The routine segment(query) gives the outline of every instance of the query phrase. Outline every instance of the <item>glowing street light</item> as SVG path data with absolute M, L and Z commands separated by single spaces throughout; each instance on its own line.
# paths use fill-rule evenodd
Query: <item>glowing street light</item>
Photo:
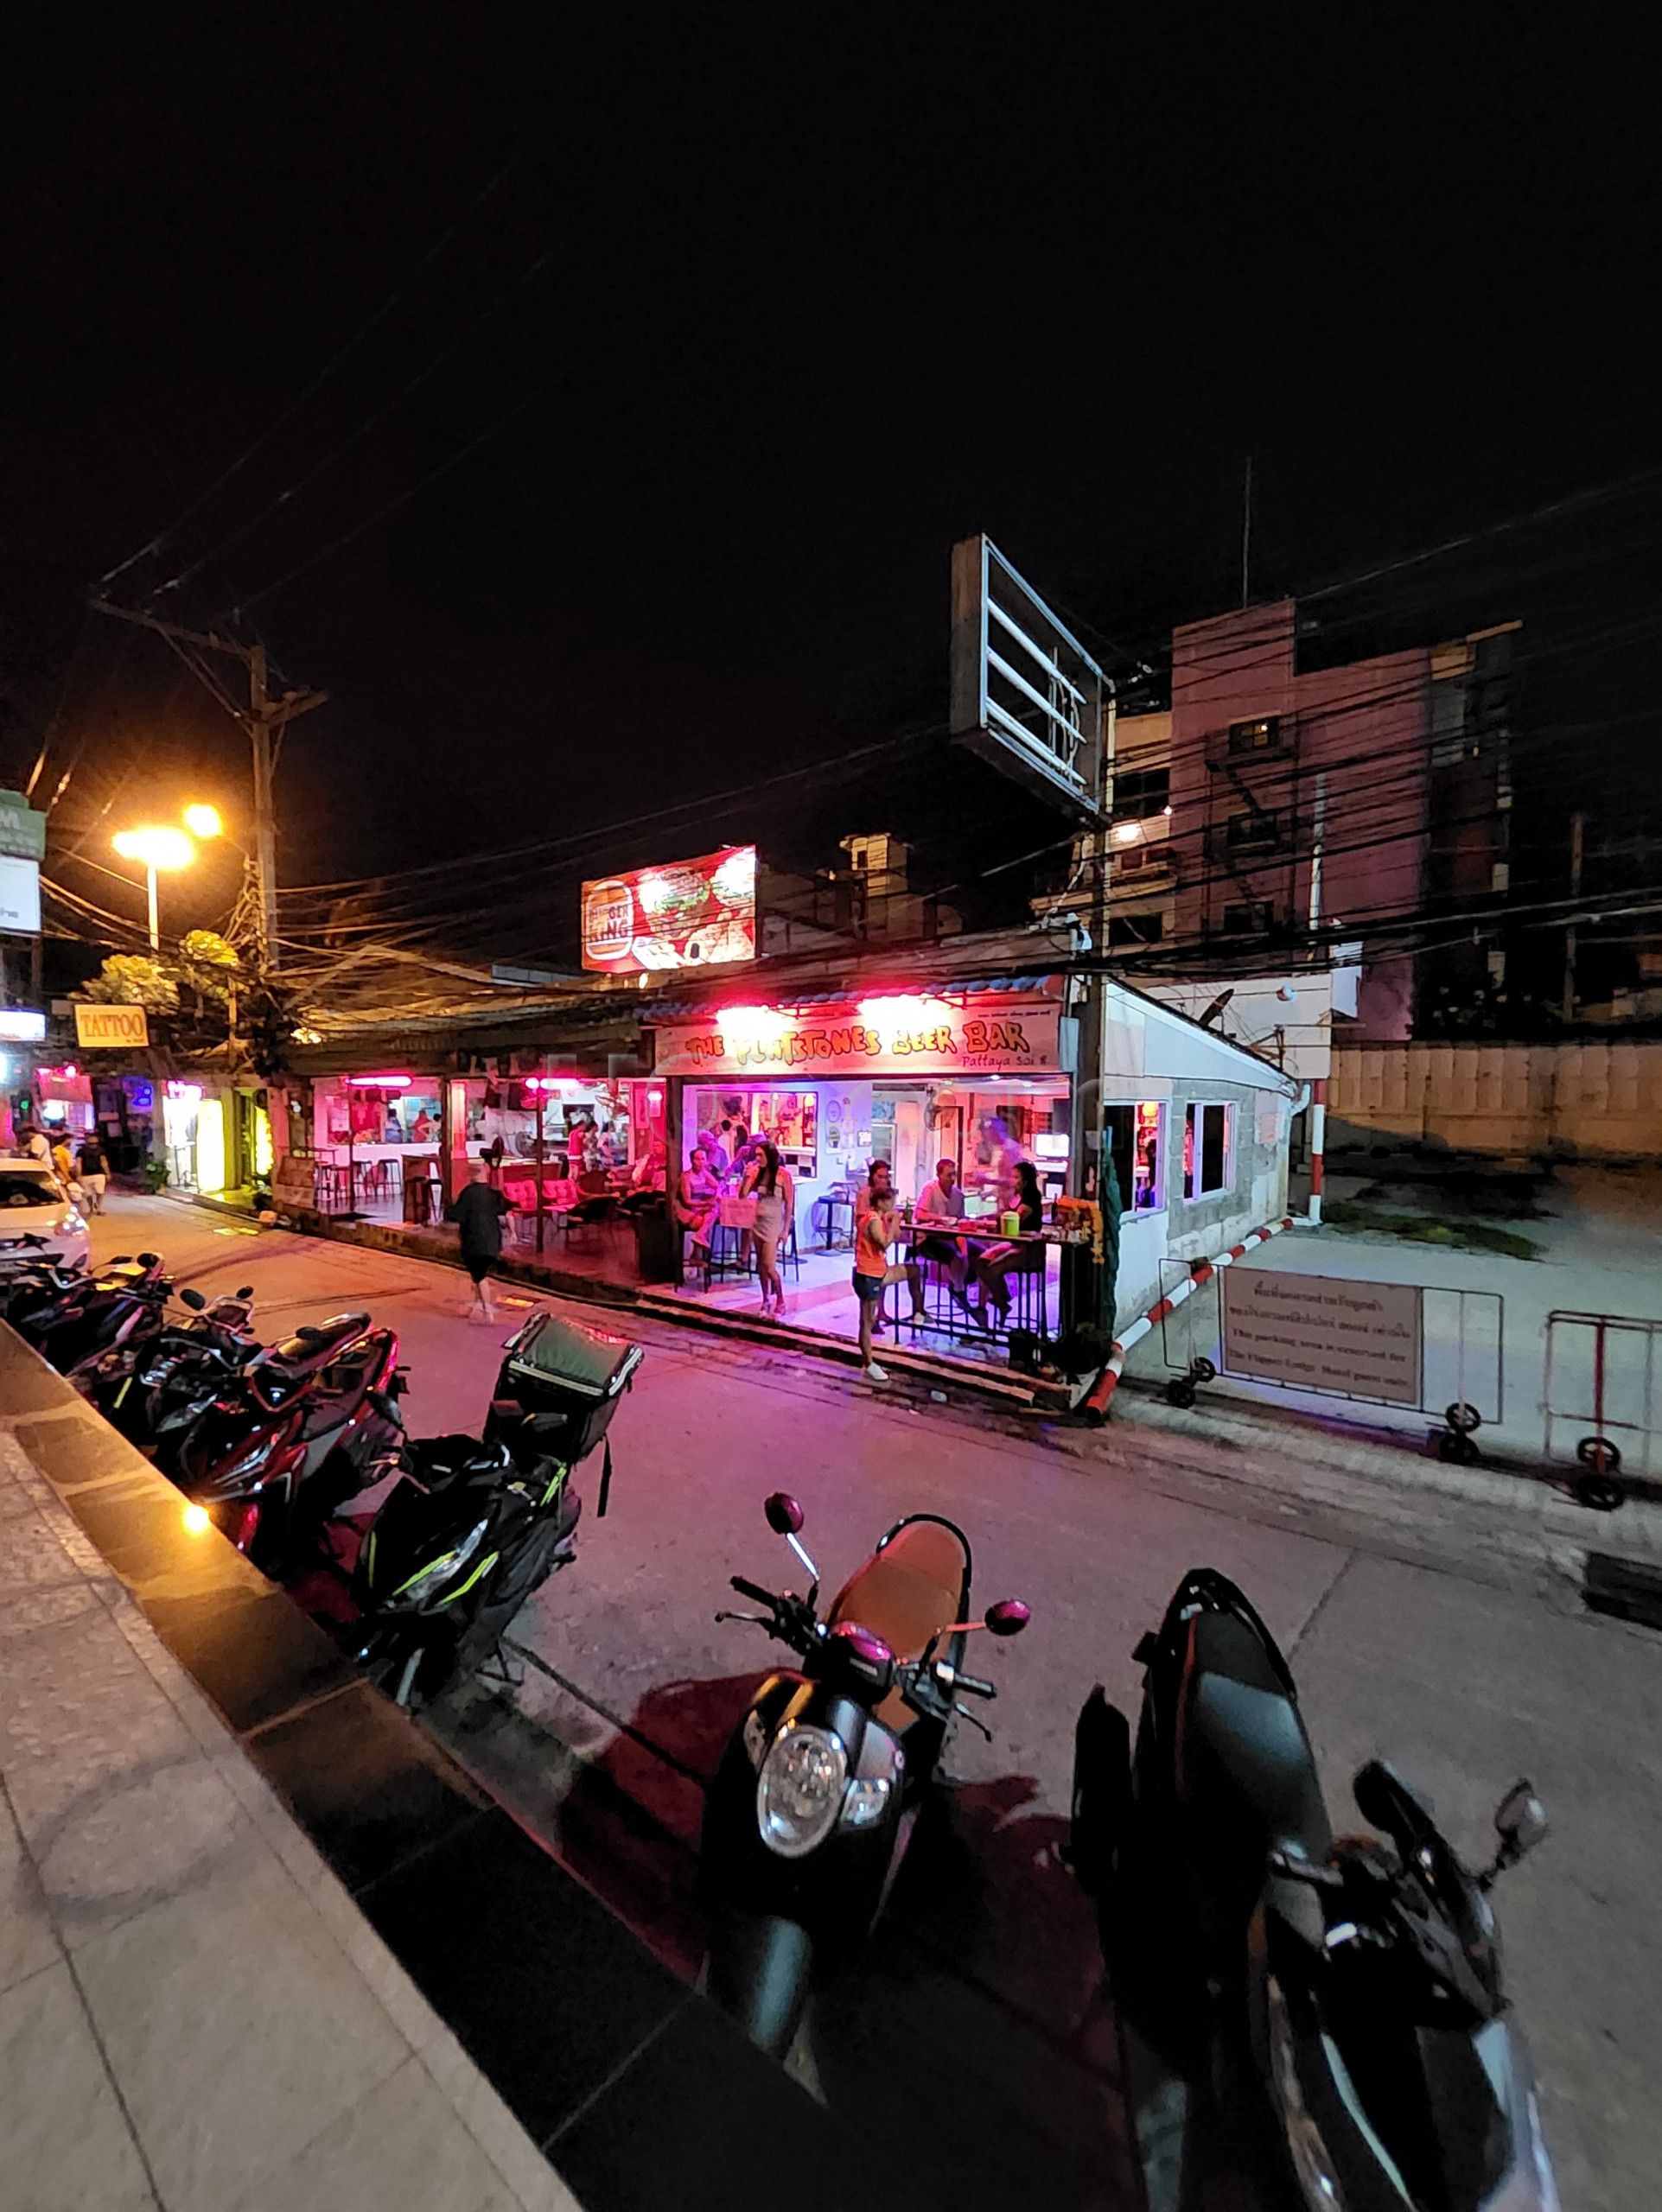
M 188 868 L 196 857 L 196 843 L 184 830 L 169 825 L 150 825 L 117 833 L 111 842 L 118 856 L 140 863 L 146 870 L 150 942 L 153 952 L 160 950 L 157 894 L 157 872 L 175 872 Z
M 186 828 L 195 839 L 206 841 L 219 837 L 223 832 L 223 821 L 218 809 L 208 803 L 194 803 L 186 806 L 183 811 L 183 819 Z

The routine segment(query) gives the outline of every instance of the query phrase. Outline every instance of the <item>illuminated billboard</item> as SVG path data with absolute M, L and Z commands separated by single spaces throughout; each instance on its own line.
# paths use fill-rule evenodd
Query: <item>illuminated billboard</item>
M 586 970 L 617 975 L 677 970 L 753 960 L 756 953 L 756 853 L 754 846 L 740 846 L 683 862 L 658 866 L 585 883 L 582 891 L 582 964 Z

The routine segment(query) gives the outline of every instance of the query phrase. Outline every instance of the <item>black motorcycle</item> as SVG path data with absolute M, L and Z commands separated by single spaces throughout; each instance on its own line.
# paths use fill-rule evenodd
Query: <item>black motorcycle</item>
M 75 1388 L 123 1434 L 141 1448 L 156 1447 L 160 1460 L 178 1448 L 189 1427 L 212 1408 L 223 1388 L 262 1348 L 252 1328 L 252 1286 L 209 1299 L 190 1286 L 177 1294 L 192 1319 L 181 1323 L 158 1308 L 124 1341 L 80 1363 L 70 1373 Z
M 60 1287 L 13 1306 L 6 1314 L 13 1327 L 54 1367 L 64 1374 L 150 1326 L 165 1306 L 172 1287 L 161 1255 L 141 1252 L 136 1258 L 117 1257 L 93 1275 L 76 1274 Z
M 781 1492 L 766 1501 L 768 1525 L 789 1543 L 812 1578 L 807 1596 L 774 1592 L 737 1576 L 731 1586 L 763 1610 L 715 1617 L 754 1622 L 796 1653 L 801 1668 L 767 1677 L 725 1752 L 708 1793 L 702 1848 L 703 1872 L 715 1913 L 707 1988 L 766 2052 L 782 2057 L 794 2039 L 813 1980 L 863 1939 L 876 1919 L 901 1865 L 923 1801 L 958 1716 L 970 1717 L 962 1697 L 993 1698 L 995 1687 L 963 1671 L 965 1637 L 980 1626 L 1007 1637 L 1027 1625 L 1028 1607 L 1012 1599 L 993 1605 L 981 1623 L 970 1620 L 971 1566 L 969 1541 L 954 1523 L 931 1514 L 912 1516 L 895 1526 L 820 1618 L 818 1571 L 800 1541 L 801 1508 Z
M 32 1231 L 0 1238 L 0 1317 L 17 1325 L 32 1312 L 49 1306 L 67 1294 L 90 1286 L 91 1279 L 80 1260 L 65 1261 L 48 1250 L 49 1239 Z
M 380 1506 L 357 1549 L 351 1590 L 360 1616 L 357 1656 L 400 1705 L 417 1705 L 499 1659 L 506 1631 L 523 1605 L 556 1571 L 573 1562 L 582 1501 L 570 1483 L 575 1468 L 603 1442 L 605 1452 L 596 1518 L 606 1513 L 610 1484 L 609 1426 L 643 1357 L 640 1347 L 544 1312 L 532 1315 L 508 1342 L 482 1440 L 463 1435 L 412 1440 L 371 1475 L 397 1471 L 402 1477 Z M 344 1558 L 340 1522 L 328 1534 Z
M 1159 1630 L 1137 1646 L 1145 1682 L 1134 1753 L 1126 1719 L 1096 1690 L 1079 1719 L 1071 1857 L 1082 1880 L 1098 1896 L 1104 1944 L 1119 2005 L 1214 2099 L 1241 2078 L 1296 2202 L 1324 2212 L 1557 2212 L 1528 2061 L 1503 1994 L 1490 1886 L 1545 1833 L 1545 1815 L 1529 1783 L 1520 1782 L 1500 1801 L 1496 1859 L 1480 1874 L 1464 1867 L 1415 1789 L 1381 1760 L 1363 1766 L 1353 1784 L 1359 1811 L 1380 1834 L 1334 1838 L 1290 1671 L 1264 1625 L 1236 1586 L 1212 1569 L 1194 1569 L 1179 1584 Z

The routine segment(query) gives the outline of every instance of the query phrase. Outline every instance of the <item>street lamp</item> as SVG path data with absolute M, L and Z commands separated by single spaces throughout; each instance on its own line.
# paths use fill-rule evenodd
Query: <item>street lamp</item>
M 148 826 L 117 833 L 112 842 L 117 855 L 143 865 L 146 872 L 150 944 L 153 952 L 160 952 L 157 895 L 157 872 L 176 872 L 188 867 L 195 859 L 196 849 L 194 840 L 183 830 L 169 826 Z
M 158 872 L 176 872 L 189 867 L 196 857 L 197 842 L 216 838 L 223 833 L 223 821 L 217 808 L 207 803 L 192 803 L 183 809 L 184 829 L 169 825 L 151 825 L 118 833 L 111 841 L 118 855 L 141 863 L 146 871 L 150 944 L 154 953 L 160 950 L 156 880 Z

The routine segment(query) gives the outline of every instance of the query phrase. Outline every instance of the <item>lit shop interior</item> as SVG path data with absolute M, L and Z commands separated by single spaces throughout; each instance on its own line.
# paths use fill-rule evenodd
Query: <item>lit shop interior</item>
M 679 1162 L 689 1166 L 694 1148 L 711 1135 L 729 1156 L 743 1135 L 774 1142 L 795 1185 L 794 1235 L 780 1253 L 787 1312 L 807 1325 L 854 1337 L 858 1319 L 850 1280 L 856 1202 L 874 1160 L 888 1160 L 901 1209 L 917 1206 L 946 1159 L 957 1168 L 967 1224 L 986 1224 L 982 1236 L 957 1247 L 969 1260 L 992 1249 L 991 1231 L 1000 1211 L 999 1172 L 1014 1153 L 1034 1161 L 1047 1202 L 1063 1195 L 1068 1169 L 1070 1078 L 1059 1066 L 1058 1007 L 967 995 L 952 1001 L 897 995 L 843 1007 L 723 1008 L 697 1023 L 662 1027 L 656 1036 L 659 1077 L 678 1085 Z M 740 1309 L 760 1300 L 737 1178 L 732 1178 L 711 1233 L 710 1263 L 689 1253 L 683 1294 Z M 1016 1304 L 1018 1325 L 1057 1327 L 1059 1254 L 1054 1247 L 1035 1251 Z M 944 1280 L 946 1271 L 925 1262 L 926 1305 L 941 1325 L 918 1338 L 960 1350 L 979 1332 Z M 799 1071 L 781 1076 L 760 1071 L 774 1057 L 795 1063 Z M 909 1293 L 896 1285 L 887 1303 L 910 1312 Z M 970 1281 L 967 1303 L 978 1306 L 978 1287 Z
M 547 1209 L 564 1211 L 577 1201 L 584 1178 L 621 1185 L 662 1130 L 663 1086 L 633 1078 L 607 1079 L 568 1073 L 458 1078 L 392 1071 L 318 1079 L 314 1084 L 314 1156 L 320 1210 L 391 1221 L 431 1222 L 442 1213 L 442 1163 L 448 1147 L 454 1160 L 486 1159 L 514 1202 L 534 1209 L 539 1171 Z

